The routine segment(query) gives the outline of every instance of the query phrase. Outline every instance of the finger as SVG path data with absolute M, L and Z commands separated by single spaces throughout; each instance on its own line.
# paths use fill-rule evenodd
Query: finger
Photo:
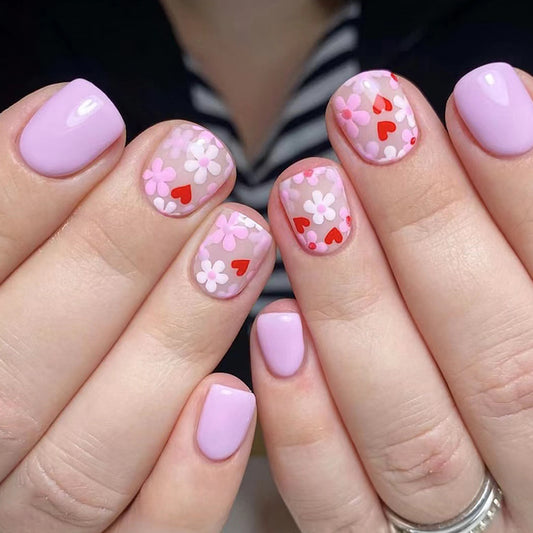
M 282 496 L 299 527 L 305 533 L 328 531 L 383 532 L 388 531 L 379 500 L 366 476 L 329 393 L 308 330 L 303 326 L 295 301 L 285 300 L 276 302 L 265 308 L 256 320 L 251 335 L 251 356 L 254 387 L 258 398 L 258 408 L 272 472 Z
M 339 167 L 328 161 L 310 158 L 292 166 L 281 175 L 269 206 L 269 217 L 294 291 L 312 336 L 331 392 L 346 427 L 376 490 L 387 505 L 403 516 L 418 523 L 432 523 L 449 519 L 465 509 L 478 491 L 483 479 L 483 464 L 462 422 L 437 368 L 403 302 L 373 231 L 349 183 Z M 343 237 L 340 243 L 328 244 L 328 235 L 337 229 Z M 309 223 L 304 233 L 300 234 L 294 222 L 298 217 Z M 334 214 L 323 209 L 327 203 Z M 288 220 L 292 220 L 295 231 L 291 230 Z M 351 228 L 346 224 L 351 217 Z M 295 236 L 303 245 L 298 246 Z
M 79 79 L 67 84 L 60 84 L 46 87 L 29 95 L 0 114 L 0 152 L 2 156 L 0 166 L 0 214 L 2 221 L 0 233 L 0 282 L 58 228 L 89 190 L 110 172 L 121 156 L 124 146 L 124 123 L 117 109 L 105 94 L 88 81 Z M 68 179 L 49 179 L 60 176 Z
M 129 145 L 116 169 L 82 202 L 59 232 L 19 268 L 0 288 L 0 429 L 0 478 L 4 477 L 31 447 L 115 342 L 151 289 L 206 214 L 230 192 L 234 177 L 233 164 L 226 161 L 229 155 L 207 131 L 189 123 L 178 121 L 158 125 L 146 131 Z M 161 187 L 180 188 L 187 179 L 192 192 L 184 206 L 197 209 L 187 216 L 175 218 L 158 212 L 144 190 L 151 181 L 157 182 L 155 194 L 166 193 Z M 220 172 L 195 184 L 195 173 L 183 170 L 184 161 L 195 158 L 186 143 L 210 150 L 210 155 L 217 154 L 212 162 L 220 162 Z M 175 159 L 173 155 L 175 131 L 183 133 L 185 141 Z M 158 170 L 162 155 L 167 162 Z M 172 195 L 165 196 L 166 208 Z M 210 188 L 222 184 L 216 192 Z M 145 172 L 155 166 L 151 175 Z
M 533 471 L 523 468 L 531 454 L 533 425 L 531 421 L 531 382 L 533 359 L 530 347 L 533 315 L 533 292 L 529 276 L 493 222 L 471 186 L 440 122 L 422 95 L 404 79 L 400 81 L 414 110 L 421 134 L 411 153 L 390 167 L 368 164 L 358 157 L 337 125 L 331 108 L 327 116 L 330 138 L 356 188 L 384 249 L 406 302 L 445 378 L 469 430 L 489 468 L 503 488 L 509 508 L 515 515 L 520 510 L 532 516 L 525 494 L 533 488 Z
M 245 207 L 229 205 L 210 217 L 187 243 L 112 350 L 40 441 L 0 486 L 0 522 L 7 528 L 75 533 L 101 531 L 116 519 L 140 488 L 161 452 L 178 415 L 192 390 L 216 365 L 227 351 L 272 271 L 274 256 L 272 241 L 267 231 L 259 226 L 260 216 Z M 231 219 L 237 208 L 242 214 L 230 224 L 221 224 L 221 215 Z M 215 292 L 206 286 L 209 279 L 217 284 Z M 219 226 L 223 226 L 224 239 L 217 240 Z M 208 281 L 196 279 L 199 272 L 205 272 Z M 230 267 L 235 260 L 248 261 L 246 269 L 241 263 Z M 230 245 L 230 236 L 234 236 L 236 242 Z M 207 262 L 214 267 L 207 272 Z
M 474 70 L 461 79 L 448 103 L 446 117 L 448 130 L 455 149 L 468 174 L 494 219 L 530 273 L 533 274 L 533 249 L 531 219 L 531 207 L 533 199 L 533 184 L 531 180 L 533 165 L 533 156 L 530 151 L 533 146 L 533 103 L 527 90 L 533 90 L 533 79 L 525 73 L 515 72 L 509 65 L 502 63 L 493 63 Z M 497 99 L 500 93 L 506 100 Z
M 214 374 L 204 379 L 190 396 L 157 463 L 129 508 L 109 529 L 108 533 L 175 533 L 186 531 L 203 532 L 220 532 L 224 526 L 240 485 L 249 456 L 255 428 L 255 398 L 243 382 L 228 374 Z

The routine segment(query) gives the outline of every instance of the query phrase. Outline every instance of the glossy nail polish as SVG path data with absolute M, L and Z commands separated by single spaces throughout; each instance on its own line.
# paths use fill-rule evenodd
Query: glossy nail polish
M 214 461 L 225 460 L 235 453 L 241 445 L 247 433 L 255 411 L 255 396 L 250 392 L 221 385 L 215 384 L 210 387 L 204 403 L 197 430 L 197 443 L 202 453 L 208 458 Z
M 368 162 L 382 164 L 390 163 L 399 160 L 412 150 L 417 141 L 419 133 L 414 113 L 400 85 L 398 78 L 391 72 L 383 70 L 361 72 L 346 82 L 338 89 L 333 98 L 333 110 L 337 122 L 351 144 L 360 156 Z
M 350 234 L 352 221 L 343 183 L 338 171 L 334 166 L 325 166 L 306 169 L 299 173 L 282 181 L 279 185 L 280 198 L 297 240 L 306 251 L 317 254 L 328 254 L 342 246 Z
M 193 272 L 194 278 L 200 287 L 208 294 L 217 298 L 230 298 L 240 293 L 257 272 L 272 243 L 272 237 L 262 226 L 249 217 L 235 210 L 225 208 L 217 217 L 214 224 L 201 244 L 193 262 Z
M 232 157 L 220 140 L 205 128 L 195 124 L 184 122 L 174 128 L 157 148 L 142 175 L 143 188 L 150 202 L 161 213 L 171 216 L 183 216 L 189 214 L 207 201 L 222 185 L 229 177 L 234 168 Z
M 276 313 L 262 313 L 257 320 L 257 331 L 258 339 L 264 359 L 271 373 L 280 377 L 289 377 L 295 374 L 301 366 L 304 355 L 304 345 L 301 318 L 297 312 L 278 312 Z
M 505 63 L 492 63 L 475 69 L 459 80 L 454 89 L 454 100 L 460 115 L 471 133 L 485 150 L 499 156 L 510 156 L 522 154 L 530 150 L 533 146 L 533 103 L 529 94 L 516 72 L 511 66 Z
M 49 177 L 67 176 L 84 168 L 101 154 L 120 136 L 124 129 L 124 122 L 119 112 L 109 98 L 93 84 L 83 79 L 76 79 L 57 92 L 36 112 L 22 131 L 19 143 L 20 153 L 27 165 L 37 172 Z

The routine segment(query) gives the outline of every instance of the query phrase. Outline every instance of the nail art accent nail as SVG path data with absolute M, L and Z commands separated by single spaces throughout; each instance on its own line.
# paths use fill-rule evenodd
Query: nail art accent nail
M 343 182 L 336 168 L 331 165 L 307 169 L 283 181 L 279 185 L 280 198 L 297 239 L 305 250 L 317 254 L 325 254 L 333 252 L 345 242 L 351 230 L 352 221 Z
M 154 207 L 163 214 L 177 217 L 189 214 L 207 201 L 222 185 L 229 177 L 234 168 L 234 162 L 229 152 L 216 136 L 201 126 L 185 122 L 175 127 L 159 146 L 142 174 L 143 189 Z
M 273 374 L 282 377 L 289 377 L 295 374 L 301 366 L 304 355 L 304 345 L 301 320 L 299 314 L 294 312 L 280 312 L 276 313 L 262 313 L 257 320 L 257 334 L 262 353 L 269 369 Z
M 22 131 L 19 144 L 20 153 L 27 165 L 41 174 L 50 177 L 68 176 L 84 168 L 101 154 L 119 138 L 124 129 L 124 122 L 119 112 L 109 98 L 93 84 L 83 79 L 75 79 L 56 93 L 36 112 Z
M 333 99 L 334 112 L 336 120 L 350 142 L 362 158 L 370 162 L 382 164 L 402 159 L 415 145 L 419 134 L 413 110 L 401 88 L 396 75 L 386 70 L 374 70 L 360 73 L 343 84 L 337 91 Z
M 459 80 L 454 89 L 454 100 L 460 115 L 470 131 L 484 149 L 498 156 L 510 156 L 523 154 L 533 148 L 533 102 L 527 90 L 512 66 L 506 63 L 491 63 L 477 68 L 465 75 Z
M 217 461 L 225 460 L 235 453 L 241 445 L 246 435 L 253 417 L 256 403 L 254 394 L 250 392 L 221 385 L 215 384 L 210 387 L 204 403 L 197 430 L 197 442 L 200 449 L 205 456 L 212 460 Z
M 272 237 L 262 226 L 249 217 L 235 210 L 225 209 L 218 216 L 213 226 L 200 246 L 193 263 L 194 278 L 204 291 L 217 298 L 229 298 L 239 294 L 256 273 L 271 245 Z

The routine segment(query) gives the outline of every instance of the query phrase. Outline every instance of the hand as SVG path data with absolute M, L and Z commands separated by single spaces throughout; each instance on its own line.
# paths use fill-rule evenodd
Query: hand
M 432 524 L 456 517 L 475 498 L 487 467 L 503 490 L 504 507 L 487 530 L 491 532 L 533 532 L 533 227 L 530 220 L 533 193 L 533 105 L 521 82 L 533 93 L 533 78 L 501 64 L 485 67 L 461 81 L 447 106 L 448 135 L 426 100 L 414 86 L 383 71 L 351 80 L 333 97 L 326 116 L 331 141 L 342 164 L 311 158 L 289 168 L 280 177 L 270 199 L 269 218 L 297 299 L 277 302 L 263 311 L 252 330 L 252 359 L 254 386 L 272 470 L 282 494 L 302 532 L 389 532 L 380 499 L 397 514 L 415 523 Z
M 0 212 L 2 216 L 0 247 L 0 480 L 0 532 L 80 532 L 163 533 L 179 531 L 220 531 L 230 509 L 247 461 L 255 425 L 255 400 L 244 384 L 232 376 L 217 374 L 206 377 L 224 355 L 267 280 L 275 257 L 265 221 L 245 206 L 227 204 L 217 207 L 230 191 L 234 180 L 234 165 L 224 146 L 205 129 L 180 121 L 157 124 L 124 147 L 124 125 L 112 102 L 91 84 L 79 80 L 65 86 L 50 86 L 29 96 L 0 115 Z

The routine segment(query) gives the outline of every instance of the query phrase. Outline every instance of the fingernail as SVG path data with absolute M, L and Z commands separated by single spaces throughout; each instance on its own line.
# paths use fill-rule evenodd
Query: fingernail
M 370 162 L 382 164 L 396 161 L 404 157 L 414 146 L 418 138 L 418 128 L 413 111 L 395 75 L 387 70 L 374 70 L 360 73 L 346 82 L 338 89 L 333 98 L 333 103 L 335 118 L 349 141 L 362 158 Z
M 241 445 L 246 435 L 253 417 L 256 403 L 254 394 L 250 392 L 221 385 L 215 384 L 210 387 L 204 403 L 197 430 L 197 442 L 200 449 L 205 456 L 214 461 L 225 460 L 235 453 Z
M 531 98 L 516 72 L 508 63 L 493 63 L 474 69 L 459 80 L 454 89 L 454 101 L 461 117 L 472 134 L 484 149 L 498 156 L 518 155 L 529 151 L 533 146 L 533 104 Z
M 172 216 L 183 216 L 189 214 L 207 201 L 222 185 L 229 177 L 234 167 L 231 155 L 219 139 L 213 134 L 201 126 L 192 123 L 184 122 L 172 129 L 156 150 L 142 174 L 143 188 L 150 202 L 161 213 Z
M 22 132 L 19 144 L 20 152 L 27 165 L 40 174 L 50 177 L 66 176 L 82 169 L 104 152 L 121 134 L 124 129 L 124 122 L 119 112 L 109 98 L 93 84 L 83 79 L 76 79 L 54 94 L 32 117 Z
M 271 245 L 272 237 L 262 226 L 249 217 L 235 210 L 224 209 L 219 215 L 199 248 L 193 263 L 194 277 L 201 288 L 208 294 L 217 298 L 229 298 L 240 293 L 256 273 Z
M 257 334 L 262 353 L 269 369 L 273 374 L 282 377 L 288 377 L 294 375 L 300 367 L 304 356 L 304 345 L 301 320 L 299 314 L 292 312 L 288 313 L 280 312 L 276 313 L 265 313 L 260 315 L 257 320 Z
M 319 254 L 326 254 L 332 252 L 343 245 L 350 233 L 352 221 L 343 182 L 336 168 L 331 165 L 307 169 L 282 181 L 279 185 L 280 198 L 297 239 L 304 249 L 309 252 Z

